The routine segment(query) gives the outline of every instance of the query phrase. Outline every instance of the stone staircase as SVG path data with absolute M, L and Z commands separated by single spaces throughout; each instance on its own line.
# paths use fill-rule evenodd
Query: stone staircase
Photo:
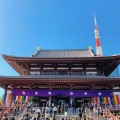
M 88 118 L 92 118 L 94 120 L 106 120 L 104 116 L 97 117 L 99 116 L 94 114 L 91 115 L 90 111 L 89 113 L 86 113 L 87 117 Z
M 104 116 L 106 116 L 112 119 L 112 120 L 116 120 L 116 117 L 108 110 L 110 109 L 105 108 L 104 111 Z
M 105 117 L 93 117 L 92 116 L 93 120 L 106 120 Z
M 78 118 L 79 110 L 78 112 L 79 109 L 76 110 L 76 113 L 73 114 L 72 108 L 69 108 L 67 114 L 68 115 L 64 118 L 68 117 L 66 118 L 73 118 L 73 120 L 76 120 L 77 116 Z M 93 118 L 93 120 L 105 120 L 105 117 L 99 117 L 96 115 L 92 115 L 89 113 L 87 114 L 86 112 L 87 118 L 90 117 L 88 118 Z M 22 120 L 20 119 L 24 116 L 23 115 L 28 113 L 27 110 L 27 108 L 26 108 L 22 111 L 20 111 L 22 112 L 17 115 L 19 116 L 16 116 L 16 120 Z M 111 120 L 116 120 L 114 116 L 113 117 L 112 113 L 110 113 L 108 109 L 105 109 L 104 112 L 104 116 L 106 116 L 106 115 L 110 117 L 111 115 L 113 119 Z M 56 120 L 60 120 L 62 116 L 63 115 L 56 115 L 55 119 L 56 117 Z M 37 113 L 31 114 L 29 113 L 32 118 L 37 117 Z M 37 107 L 36 110 L 38 109 Z
M 92 118 L 94 119 L 92 120 L 106 120 L 105 117 L 106 115 L 107 117 L 108 118 L 112 120 L 116 120 L 115 116 L 109 111 L 110 110 L 106 108 L 104 109 L 103 110 L 103 116 L 98 117 L 97 115 L 92 115 L 91 117 L 90 112 L 87 117 Z
M 24 114 L 25 114 L 27 110 L 26 106 L 21 112 L 20 110 L 20 113 L 16 116 L 15 117 L 16 120 L 21 120 Z

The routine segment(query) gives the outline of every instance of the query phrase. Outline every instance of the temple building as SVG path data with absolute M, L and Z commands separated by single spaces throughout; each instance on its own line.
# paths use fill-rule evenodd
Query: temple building
M 78 106 L 82 103 L 86 103 L 93 100 L 96 104 L 102 102 L 112 104 L 120 104 L 120 77 L 110 77 L 109 75 L 116 69 L 120 62 L 120 55 L 110 56 L 97 56 L 94 52 L 90 46 L 88 49 L 58 50 L 42 50 L 39 48 L 37 48 L 34 54 L 30 57 L 23 57 L 11 56 L 3 54 L 2 56 L 12 68 L 18 72 L 21 76 L 0 76 L 0 86 L 5 89 L 5 101 L 8 106 L 11 101 L 27 101 L 40 102 L 41 104 L 49 102 L 53 103 L 58 104 L 58 102 L 63 101 L 67 103 L 71 103 L 74 101 Z
M 19 57 L 15 56 L 3 55 L 2 56 L 10 66 L 20 74 L 20 76 L 0 76 L 0 86 L 5 89 L 5 101 L 8 106 L 12 101 L 27 101 L 38 102 L 42 104 L 53 103 L 57 104 L 62 101 L 69 104 L 75 103 L 78 107 L 82 104 L 88 103 L 90 101 L 97 103 L 120 104 L 120 77 L 115 75 L 118 69 L 117 68 L 120 62 L 120 55 L 107 56 L 103 56 L 103 54 L 100 39 L 99 31 L 95 14 L 94 16 L 95 28 L 94 32 L 96 41 L 96 54 L 89 45 L 88 49 L 76 49 L 70 50 L 72 49 L 64 50 L 42 50 L 38 47 L 34 53 L 31 57 Z M 113 73 L 114 69 L 116 72 Z M 110 76 L 111 74 L 112 72 L 112 76 Z

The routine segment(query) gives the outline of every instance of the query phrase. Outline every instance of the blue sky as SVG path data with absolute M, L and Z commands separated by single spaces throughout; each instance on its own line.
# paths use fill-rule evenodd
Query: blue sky
M 103 52 L 105 56 L 116 54 L 120 54 L 120 26 L 120 0 L 62 0 L 10 0 L 4 1 L 6 0 L 0 0 L 0 54 L 5 54 L 19 56 L 31 56 L 39 45 L 41 49 L 81 49 L 88 48 L 88 46 L 92 46 L 95 51 L 94 25 L 94 12 L 96 13 L 98 26 L 100 31 L 101 41 Z M 4 58 L 0 57 L 0 75 L 11 76 L 19 75 L 2 59 Z M 0 95 L 4 92 L 0 89 L 1 92 Z

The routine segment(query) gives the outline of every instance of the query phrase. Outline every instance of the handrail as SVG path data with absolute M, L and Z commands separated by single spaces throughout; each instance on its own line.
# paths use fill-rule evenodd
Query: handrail
M 106 116 L 113 119 L 114 120 L 116 120 L 116 117 L 108 110 L 110 109 L 105 108 L 104 111 L 104 116 Z
M 1 119 L 4 115 L 9 114 L 11 114 L 12 113 L 15 106 L 16 105 L 12 106 L 8 106 L 10 107 L 6 106 L 1 106 L 2 110 L 3 109 L 0 113 L 0 117 Z M 22 111 L 26 106 L 26 103 L 22 103 L 21 105 L 20 103 L 20 107 L 18 112 Z

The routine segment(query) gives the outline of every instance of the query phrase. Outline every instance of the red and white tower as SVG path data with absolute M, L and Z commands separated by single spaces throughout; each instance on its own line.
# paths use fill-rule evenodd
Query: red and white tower
M 94 30 L 96 42 L 96 54 L 99 56 L 103 56 L 102 49 L 100 41 L 99 29 L 98 28 L 95 14 L 94 13 L 94 18 L 95 26 L 95 30 Z

